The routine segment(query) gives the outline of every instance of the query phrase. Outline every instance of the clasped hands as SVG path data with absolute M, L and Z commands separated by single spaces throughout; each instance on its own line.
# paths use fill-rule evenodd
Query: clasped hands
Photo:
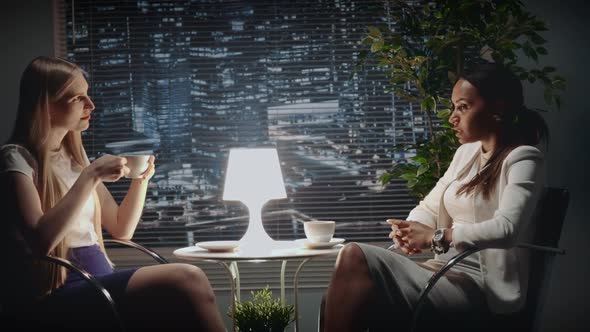
M 394 219 L 387 219 L 386 222 L 391 225 L 392 230 L 389 234 L 389 236 L 394 242 L 394 248 L 399 249 L 407 255 L 419 254 L 424 249 L 430 249 L 433 236 L 435 230 L 419 222 Z

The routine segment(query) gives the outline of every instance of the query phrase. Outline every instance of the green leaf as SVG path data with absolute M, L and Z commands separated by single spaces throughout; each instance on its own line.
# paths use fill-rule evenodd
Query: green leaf
M 382 37 L 382 34 L 378 27 L 373 26 L 369 26 L 368 28 L 369 32 L 369 36 L 379 39 L 383 38 Z
M 534 33 L 532 34 L 531 34 L 530 38 L 532 42 L 538 45 L 543 44 L 547 41 L 539 35 L 540 34 Z
M 562 105 L 561 98 L 560 96 L 555 96 L 555 100 L 556 108 L 559 109 L 561 108 L 561 103 Z
M 405 174 L 401 174 L 400 177 L 401 178 L 406 180 L 410 180 L 415 179 L 416 175 L 413 173 L 403 173 Z
M 387 172 L 385 172 L 380 176 L 379 181 L 382 185 L 385 185 L 391 182 L 392 177 L 391 173 Z
M 563 89 L 566 87 L 566 83 L 564 78 L 556 75 L 553 79 L 552 82 L 553 87 L 557 88 L 558 89 Z
M 389 65 L 390 64 L 387 58 L 383 57 L 382 59 L 381 57 L 378 63 L 379 66 L 384 67 Z
M 448 109 L 443 109 L 438 112 L 437 113 L 437 117 L 441 119 L 447 119 L 451 114 L 451 109 L 447 108 Z
M 375 41 L 371 46 L 371 52 L 375 53 L 376 52 L 380 51 L 383 47 L 383 41 L 379 40 L 380 41 Z
M 422 100 L 421 105 L 421 111 L 423 111 L 423 112 L 429 109 L 430 109 L 429 99 L 427 98 L 426 98 Z
M 443 98 L 439 97 L 438 99 L 438 103 L 448 108 L 450 108 L 452 106 L 452 102 L 447 98 Z
M 421 110 L 423 111 L 434 110 L 436 103 L 436 102 L 433 96 L 429 96 L 429 97 L 424 98 L 421 104 Z
M 535 52 L 531 45 L 527 40 L 522 46 L 522 49 L 525 55 L 529 57 L 533 57 L 532 56 L 531 54 Z
M 429 165 L 427 164 L 422 164 L 418 169 L 416 175 L 419 176 L 423 175 L 423 174 L 429 170 Z
M 544 90 L 544 99 L 546 104 L 551 105 L 553 100 L 552 101 L 553 97 L 552 89 L 550 88 L 548 88 Z
M 535 20 L 533 23 L 533 26 L 535 30 L 540 31 L 544 31 L 548 30 L 544 22 L 543 22 L 539 20 Z
M 428 161 L 425 157 L 419 156 L 415 156 L 411 158 L 410 159 L 417 162 L 421 164 L 425 164 L 429 162 Z
M 372 45 L 373 41 L 373 39 L 369 37 L 364 38 L 361 42 L 361 44 L 369 46 L 370 45 Z
M 544 73 L 542 74 L 537 75 L 537 78 L 542 81 L 544 85 L 552 85 L 552 82 Z

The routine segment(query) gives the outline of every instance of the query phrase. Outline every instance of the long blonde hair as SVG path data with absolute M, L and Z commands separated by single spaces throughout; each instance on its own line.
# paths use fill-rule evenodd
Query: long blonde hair
M 37 162 L 35 182 L 40 198 L 42 208 L 44 212 L 50 209 L 64 196 L 67 191 L 65 184 L 53 172 L 50 161 L 50 148 L 47 143 L 51 128 L 49 108 L 51 104 L 63 97 L 67 89 L 77 75 L 86 73 L 76 64 L 60 58 L 43 56 L 36 58 L 27 66 L 21 78 L 19 100 L 16 122 L 10 141 L 22 145 L 30 152 Z M 53 264 L 39 263 L 34 266 L 34 272 L 40 277 L 37 278 L 39 296 L 45 294 L 60 286 L 65 282 L 66 270 Z M 82 141 L 80 132 L 71 131 L 66 134 L 62 143 L 67 153 L 71 156 L 74 163 L 80 170 L 86 167 L 89 163 Z M 96 190 L 93 194 L 95 204 L 94 227 L 98 236 L 100 248 L 104 251 L 101 223 L 100 204 Z M 61 258 L 67 258 L 68 249 L 63 239 L 49 254 Z

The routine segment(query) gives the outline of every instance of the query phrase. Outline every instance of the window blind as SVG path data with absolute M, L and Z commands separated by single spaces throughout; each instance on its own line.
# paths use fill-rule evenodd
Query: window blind
M 383 70 L 370 61 L 362 71 L 353 72 L 361 51 L 367 47 L 359 44 L 370 25 L 394 25 L 388 1 L 342 1 L 338 0 L 296 1 L 213 1 L 110 1 L 66 0 L 59 7 L 63 17 L 66 57 L 81 66 L 89 74 L 90 94 L 96 106 L 90 128 L 82 134 L 90 159 L 105 153 L 115 154 L 141 152 L 152 153 L 156 158 L 156 173 L 150 183 L 142 218 L 134 237 L 135 241 L 152 246 L 187 246 L 199 241 L 239 239 L 246 230 L 249 211 L 241 204 L 222 201 L 222 190 L 229 149 L 236 147 L 272 146 L 277 148 L 289 198 L 268 202 L 263 211 L 263 224 L 268 234 L 279 241 L 304 237 L 302 223 L 308 220 L 336 220 L 336 236 L 356 241 L 383 241 L 388 239 L 387 218 L 404 218 L 416 202 L 409 196 L 403 180 L 395 180 L 385 188 L 378 183 L 380 172 L 411 156 L 395 148 L 396 144 L 416 141 L 425 137 L 427 130 L 420 108 L 397 99 L 387 88 L 387 79 Z M 129 179 L 107 185 L 117 201 L 121 201 L 129 185 Z

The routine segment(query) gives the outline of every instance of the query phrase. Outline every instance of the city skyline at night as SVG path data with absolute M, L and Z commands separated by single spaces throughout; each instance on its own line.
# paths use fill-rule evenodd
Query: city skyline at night
M 387 238 L 382 223 L 388 217 L 403 217 L 415 203 L 408 195 L 403 183 L 398 181 L 383 189 L 377 182 L 379 172 L 390 167 L 392 161 L 405 161 L 408 156 L 393 147 L 399 143 L 415 142 L 427 135 L 420 112 L 387 91 L 387 80 L 382 69 L 370 64 L 356 74 L 353 70 L 363 47 L 360 43 L 368 25 L 390 24 L 387 5 L 382 1 L 298 1 L 126 1 L 76 2 L 75 8 L 67 8 L 68 58 L 82 66 L 89 74 L 92 97 L 97 107 L 91 128 L 83 134 L 88 154 L 146 152 L 156 154 L 157 171 L 150 185 L 143 218 L 138 229 L 139 240 L 183 243 L 209 238 L 238 238 L 245 229 L 247 210 L 240 204 L 227 204 L 220 199 L 228 150 L 234 147 L 274 146 L 278 149 L 289 199 L 268 204 L 265 223 L 269 235 L 276 238 L 292 238 L 303 234 L 299 223 L 307 219 L 329 219 L 338 221 L 338 232 L 354 232 L 367 224 L 367 239 Z M 121 181 L 109 187 L 119 200 L 128 182 Z

